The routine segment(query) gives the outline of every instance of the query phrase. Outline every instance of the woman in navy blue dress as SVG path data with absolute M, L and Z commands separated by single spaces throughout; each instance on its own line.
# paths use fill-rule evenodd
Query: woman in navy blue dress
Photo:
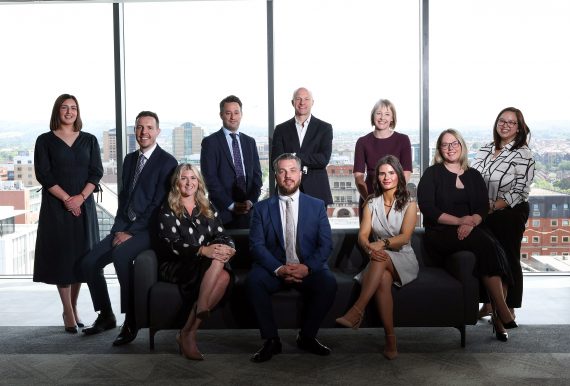
M 36 141 L 34 155 L 34 163 L 36 178 L 42 186 L 42 199 L 37 232 L 33 281 L 57 285 L 63 308 L 65 331 L 77 334 L 77 328 L 82 326 L 76 306 L 82 279 L 80 273 L 80 260 L 99 240 L 99 234 L 95 202 L 92 194 L 103 174 L 99 145 L 97 139 L 93 135 L 81 131 L 82 127 L 79 106 L 76 98 L 69 94 L 62 94 L 56 100 L 53 107 L 50 123 L 50 131 L 39 136 Z

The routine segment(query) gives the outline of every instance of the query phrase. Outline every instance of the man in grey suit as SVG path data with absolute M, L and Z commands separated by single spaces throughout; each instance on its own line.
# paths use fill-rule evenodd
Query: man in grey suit
M 296 115 L 291 119 L 276 126 L 272 140 L 271 157 L 271 162 L 284 153 L 292 153 L 301 159 L 303 176 L 300 189 L 304 193 L 323 200 L 326 206 L 333 203 L 326 167 L 330 160 L 332 149 L 333 132 L 332 125 L 311 115 L 311 110 L 314 103 L 312 94 L 308 89 L 301 87 L 294 91 L 292 102 Z

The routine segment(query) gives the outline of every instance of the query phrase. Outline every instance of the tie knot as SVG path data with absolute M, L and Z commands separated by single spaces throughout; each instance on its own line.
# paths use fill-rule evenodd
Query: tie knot
M 237 137 L 237 134 L 235 133 L 230 133 L 230 135 L 234 141 Z

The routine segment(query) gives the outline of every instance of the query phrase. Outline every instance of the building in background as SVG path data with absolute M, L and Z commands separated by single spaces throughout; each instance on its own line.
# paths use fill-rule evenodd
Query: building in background
M 22 181 L 25 186 L 35 186 L 39 185 L 39 184 L 35 177 L 34 162 L 33 153 L 30 155 L 20 155 L 14 157 L 14 180 L 18 180 Z
M 117 157 L 116 130 L 114 127 L 113 129 L 103 132 L 103 148 L 102 161 L 104 162 L 115 161 L 116 163 Z M 134 126 L 127 126 L 127 154 L 136 150 L 137 148 L 137 144 L 134 132 Z
M 34 224 L 38 222 L 41 199 L 40 185 L 32 186 L 27 186 L 21 181 L 0 181 L 0 205 L 13 207 L 14 211 L 20 214 L 15 215 L 15 224 Z
M 37 224 L 16 224 L 16 218 L 22 215 L 24 211 L 20 210 L 16 210 L 13 206 L 3 206 L 0 206 L 0 275 L 8 275 L 31 274 L 33 270 L 36 237 L 37 231 Z
M 200 154 L 201 146 L 201 142 L 204 136 L 204 132 L 202 128 L 190 122 L 186 122 L 179 126 L 174 128 L 172 134 L 172 143 L 173 155 L 179 162 L 191 162 L 193 155 Z

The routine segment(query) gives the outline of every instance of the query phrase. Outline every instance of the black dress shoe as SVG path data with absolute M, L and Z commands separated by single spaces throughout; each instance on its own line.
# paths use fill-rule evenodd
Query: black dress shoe
M 273 338 L 271 339 L 267 339 L 264 344 L 262 348 L 253 355 L 250 359 L 253 362 L 259 363 L 267 361 L 271 359 L 273 355 L 280 354 L 282 351 L 282 345 L 279 338 Z
M 322 344 L 315 338 L 306 338 L 299 334 L 296 340 L 297 346 L 301 349 L 313 353 L 317 355 L 324 356 L 331 354 L 331 349 L 326 346 Z
M 113 346 L 118 346 L 127 344 L 131 342 L 136 338 L 138 331 L 138 329 L 137 329 L 129 323 L 125 322 L 122 326 L 119 334 L 113 343 Z
M 97 318 L 95 322 L 89 327 L 83 329 L 82 331 L 87 335 L 92 335 L 111 329 L 116 328 L 116 318 L 112 312 L 107 314 L 100 313 Z

